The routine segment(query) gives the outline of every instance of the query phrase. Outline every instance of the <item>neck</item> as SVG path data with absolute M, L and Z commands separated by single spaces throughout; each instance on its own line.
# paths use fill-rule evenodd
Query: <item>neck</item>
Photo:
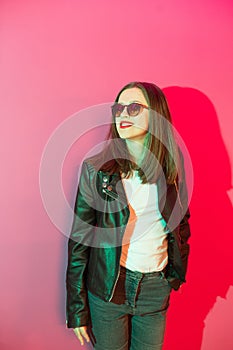
M 129 151 L 133 158 L 133 161 L 138 164 L 140 164 L 143 158 L 145 150 L 145 146 L 144 146 L 143 142 L 140 142 L 127 139 L 126 141 L 127 147 Z

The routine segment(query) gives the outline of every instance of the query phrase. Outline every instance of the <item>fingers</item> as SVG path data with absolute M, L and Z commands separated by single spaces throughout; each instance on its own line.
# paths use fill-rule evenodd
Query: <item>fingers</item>
M 87 327 L 82 327 L 84 328 L 82 332 L 83 337 L 84 337 L 87 342 L 90 342 L 90 339 L 87 331 Z
M 83 327 L 78 327 L 73 329 L 75 334 L 79 340 L 81 345 L 84 345 L 84 339 L 88 342 L 90 341 L 89 334 L 88 336 L 87 330 L 87 326 L 81 326 Z

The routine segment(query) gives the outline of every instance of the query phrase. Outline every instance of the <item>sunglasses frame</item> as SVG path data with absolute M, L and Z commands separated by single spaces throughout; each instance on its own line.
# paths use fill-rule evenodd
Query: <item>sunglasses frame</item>
M 149 106 L 147 106 L 143 104 L 135 102 L 133 102 L 127 105 L 124 105 L 120 103 L 116 102 L 117 103 L 113 103 L 115 104 L 111 106 L 112 112 L 113 117 L 115 118 L 119 118 L 125 109 L 126 107 L 127 111 L 127 114 L 131 117 L 135 117 L 139 115 L 142 111 L 145 107 L 145 109 L 149 109 Z M 140 108 L 137 114 L 135 115 L 130 115 L 130 106 L 131 106 L 134 105 L 140 106 Z M 122 108 L 122 110 L 118 117 L 114 113 L 114 107 L 116 106 L 121 106 Z

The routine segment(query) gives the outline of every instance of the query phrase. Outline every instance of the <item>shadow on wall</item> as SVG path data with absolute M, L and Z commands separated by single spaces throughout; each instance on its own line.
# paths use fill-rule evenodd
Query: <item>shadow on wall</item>
M 232 320 L 233 310 L 233 286 L 231 286 L 227 292 L 226 299 L 218 297 L 216 303 L 207 316 L 205 320 L 205 325 L 202 342 L 201 350 L 219 350 L 223 349 L 226 350 L 232 350 L 233 348 Z
M 231 190 L 231 177 L 230 164 L 225 146 L 222 139 L 216 112 L 212 103 L 205 95 L 196 89 L 175 87 L 169 87 L 163 89 L 168 101 L 175 126 L 183 138 L 190 153 L 193 164 L 194 174 L 194 189 L 190 207 L 191 213 L 191 230 L 192 236 L 190 240 L 191 250 L 187 279 L 187 283 L 179 293 L 173 293 L 170 311 L 168 317 L 167 332 L 164 349 L 182 350 L 197 350 L 201 349 L 204 326 L 204 320 L 208 328 L 208 316 L 216 301 L 217 296 L 225 298 L 229 286 L 233 284 L 232 255 L 233 238 L 232 233 L 232 206 L 226 191 Z M 211 326 L 214 330 L 214 322 L 218 326 L 218 315 L 215 320 L 211 316 Z M 213 349 L 211 344 L 207 345 L 209 339 L 205 339 L 205 349 Z M 215 336 L 219 338 L 219 331 L 212 334 L 212 344 Z M 221 345 L 221 349 L 231 349 L 224 346 L 224 340 Z M 226 339 L 223 333 L 220 338 Z M 224 322 L 229 323 L 227 318 Z

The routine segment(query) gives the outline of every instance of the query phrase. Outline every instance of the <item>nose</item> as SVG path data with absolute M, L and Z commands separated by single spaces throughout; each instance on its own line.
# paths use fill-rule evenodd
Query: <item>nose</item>
M 127 106 L 128 105 L 124 106 L 124 108 L 121 114 L 121 117 L 129 117 L 129 115 L 127 111 Z

